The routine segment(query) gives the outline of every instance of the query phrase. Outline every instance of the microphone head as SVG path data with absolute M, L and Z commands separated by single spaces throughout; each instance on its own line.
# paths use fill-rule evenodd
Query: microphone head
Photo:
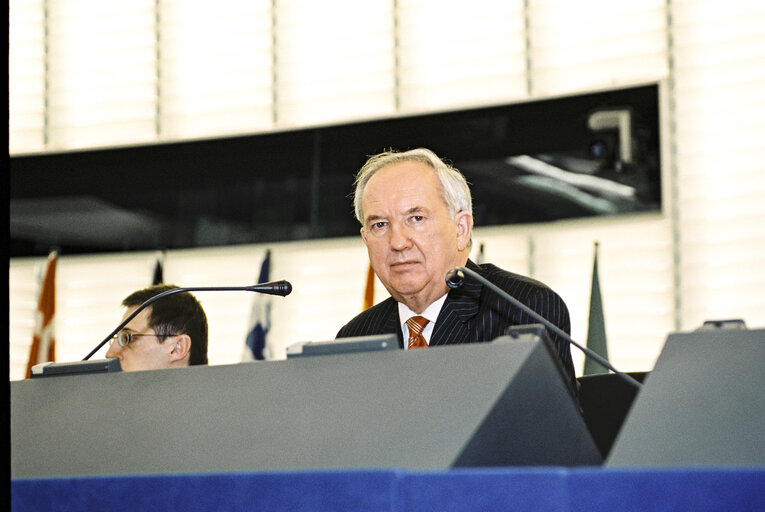
M 244 289 L 254 292 L 272 295 L 286 296 L 290 294 L 292 290 L 292 286 L 288 281 L 283 280 L 277 281 L 257 284 L 246 287 Z
M 464 279 L 464 274 L 462 271 L 455 268 L 447 272 L 445 279 L 447 286 L 452 289 L 456 289 L 462 286 Z
M 277 282 L 275 288 L 278 289 L 278 295 L 285 296 L 290 294 L 292 290 L 292 284 L 287 281 L 282 280 L 284 281 L 282 281 Z

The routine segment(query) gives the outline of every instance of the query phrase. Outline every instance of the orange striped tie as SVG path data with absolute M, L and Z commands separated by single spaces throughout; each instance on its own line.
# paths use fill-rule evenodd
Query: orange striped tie
M 429 320 L 420 316 L 415 316 L 406 321 L 409 330 L 408 349 L 421 348 L 427 348 L 428 346 L 422 333 Z

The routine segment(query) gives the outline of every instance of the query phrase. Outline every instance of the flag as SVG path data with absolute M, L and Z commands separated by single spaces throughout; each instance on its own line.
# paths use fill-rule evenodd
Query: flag
M 370 262 L 368 269 L 366 284 L 362 310 L 365 310 L 371 307 L 374 303 L 374 294 L 375 274 L 372 267 Z
M 267 345 L 267 335 L 270 328 L 271 295 L 265 294 L 256 294 L 253 300 L 253 304 L 250 319 L 250 329 L 246 338 L 244 352 L 242 360 L 246 361 L 259 360 L 265 360 L 270 354 Z M 264 283 L 269 281 L 270 267 L 270 250 L 267 250 L 265 257 L 262 263 L 259 277 L 256 284 Z
M 606 337 L 604 313 L 603 305 L 599 282 L 598 267 L 598 244 L 596 241 L 592 276 L 591 293 L 588 325 L 587 340 L 586 344 L 588 348 L 604 358 L 608 360 L 607 342 Z M 607 368 L 590 358 L 586 358 L 585 361 L 583 374 L 587 375 L 603 373 L 608 373 Z
M 154 270 L 152 284 L 155 285 L 161 284 L 164 282 L 163 271 L 163 255 L 157 258 Z
M 35 320 L 33 338 L 26 373 L 28 379 L 31 375 L 31 370 L 34 365 L 44 362 L 55 361 L 54 315 L 55 311 L 55 279 L 57 259 L 57 252 L 53 251 L 49 255 L 45 272 L 41 284 L 38 306 L 35 312 Z

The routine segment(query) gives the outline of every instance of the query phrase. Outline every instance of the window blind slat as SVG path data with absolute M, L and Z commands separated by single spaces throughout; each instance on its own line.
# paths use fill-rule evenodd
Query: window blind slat
M 593 88 L 608 87 L 623 83 L 667 76 L 666 47 L 666 2 L 655 0 L 639 2 L 600 0 L 589 0 L 582 2 L 561 2 L 553 0 L 532 0 L 529 4 L 529 28 L 532 95 L 541 95 L 567 93 Z
M 170 0 L 160 2 L 159 51 L 160 57 L 159 106 L 160 116 L 159 127 L 161 139 L 166 140 L 255 132 L 270 129 L 273 125 L 273 48 L 272 13 L 270 0 L 249 1 L 231 0 L 216 2 L 213 10 L 210 4 Z
M 276 64 L 275 75 L 277 94 L 276 107 L 276 122 L 279 127 L 306 125 L 388 115 L 395 112 L 394 80 L 393 25 L 392 3 L 388 0 L 357 2 L 337 0 L 326 2 L 308 3 L 291 0 L 276 3 Z
M 150 0 L 125 0 L 96 3 L 79 0 L 62 0 L 49 3 L 49 117 L 50 149 L 70 149 L 117 144 L 147 142 L 155 140 L 156 88 L 154 2 Z
M 527 97 L 527 87 L 523 1 L 492 1 L 484 0 L 467 4 L 460 2 L 426 2 L 405 0 L 398 2 L 398 45 L 400 110 L 404 112 L 433 110 L 473 104 L 493 103 Z
M 670 223 L 664 219 L 595 224 L 587 227 L 554 228 L 533 232 L 534 277 L 546 283 L 560 294 L 569 307 L 572 325 L 572 338 L 582 344 L 586 343 L 595 241 L 599 242 L 599 279 L 603 301 L 609 356 L 609 360 L 622 371 L 642 371 L 653 366 L 668 332 L 672 331 L 674 318 L 672 242 Z M 577 349 L 571 349 L 578 368 L 583 364 L 583 356 Z
M 34 1 L 12 0 L 9 3 L 9 51 L 8 55 L 9 73 L 9 149 L 13 152 L 39 151 L 45 149 L 44 131 L 45 127 L 45 41 L 44 37 L 45 27 L 43 0 Z

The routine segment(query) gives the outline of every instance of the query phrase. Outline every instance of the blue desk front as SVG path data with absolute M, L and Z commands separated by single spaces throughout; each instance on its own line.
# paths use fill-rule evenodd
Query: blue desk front
M 132 510 L 219 511 L 248 511 L 259 510 L 301 512 L 305 511 L 424 512 L 521 511 L 550 512 L 615 510 L 640 512 L 685 510 L 694 512 L 715 511 L 765 511 L 765 467 L 751 468 L 657 469 L 603 469 L 525 468 L 467 469 L 436 471 L 371 470 L 231 473 L 17 479 L 10 481 L 13 512 L 57 510 L 64 511 L 105 510 L 112 512 Z

